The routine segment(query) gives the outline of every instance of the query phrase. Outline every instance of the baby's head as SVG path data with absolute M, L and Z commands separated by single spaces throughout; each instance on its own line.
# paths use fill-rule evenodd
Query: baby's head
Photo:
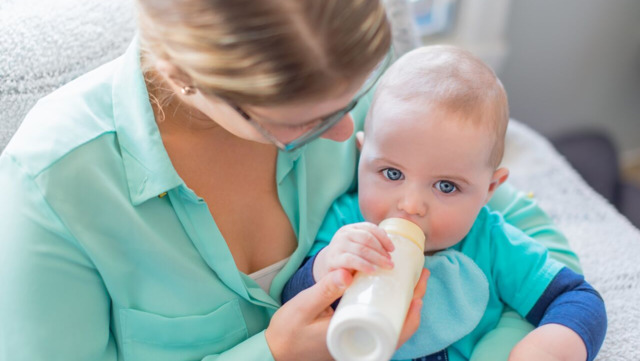
M 430 46 L 417 49 L 398 59 L 387 71 L 378 86 L 365 126 L 365 132 L 359 168 L 359 189 L 360 207 L 365 219 L 376 224 L 388 217 L 406 218 L 419 225 L 427 235 L 427 252 L 447 248 L 461 241 L 470 229 L 480 210 L 490 198 L 497 187 L 506 180 L 509 171 L 499 167 L 504 149 L 504 138 L 509 116 L 507 97 L 501 82 L 487 65 L 467 51 L 452 46 Z

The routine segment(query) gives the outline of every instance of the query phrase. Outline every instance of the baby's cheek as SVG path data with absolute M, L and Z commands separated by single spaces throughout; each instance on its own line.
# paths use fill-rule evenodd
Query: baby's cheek
M 453 246 L 462 240 L 471 228 L 471 226 L 468 221 L 460 218 L 459 215 L 453 214 L 442 214 L 436 218 L 438 219 L 431 219 L 431 230 L 427 236 L 427 243 L 431 249 L 444 249 Z
M 364 193 L 359 193 L 359 203 L 360 209 L 366 221 L 377 224 L 384 220 L 387 212 L 386 207 L 381 200 L 374 196 Z

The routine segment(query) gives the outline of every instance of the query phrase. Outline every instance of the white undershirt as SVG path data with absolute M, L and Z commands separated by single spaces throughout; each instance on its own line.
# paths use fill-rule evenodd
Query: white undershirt
M 253 280 L 257 282 L 260 287 L 268 294 L 270 287 L 273 280 L 277 274 L 284 266 L 289 259 L 289 257 L 273 264 L 255 272 L 249 275 Z

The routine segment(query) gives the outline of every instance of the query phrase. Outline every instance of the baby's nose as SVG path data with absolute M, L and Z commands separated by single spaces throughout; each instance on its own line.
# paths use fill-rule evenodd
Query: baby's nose
M 421 197 L 416 194 L 408 194 L 399 202 L 398 206 L 399 210 L 403 211 L 410 215 L 418 216 L 422 217 L 426 215 L 428 208 L 427 204 Z

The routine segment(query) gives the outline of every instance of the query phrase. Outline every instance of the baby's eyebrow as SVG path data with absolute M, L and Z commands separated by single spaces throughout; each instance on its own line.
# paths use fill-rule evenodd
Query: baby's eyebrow
M 403 167 L 399 164 L 389 159 L 383 157 L 377 156 L 371 159 L 372 162 L 381 163 L 385 163 L 397 168 L 401 168 Z
M 451 180 L 468 185 L 471 183 L 465 178 L 460 176 L 446 175 L 440 175 L 436 178 Z

